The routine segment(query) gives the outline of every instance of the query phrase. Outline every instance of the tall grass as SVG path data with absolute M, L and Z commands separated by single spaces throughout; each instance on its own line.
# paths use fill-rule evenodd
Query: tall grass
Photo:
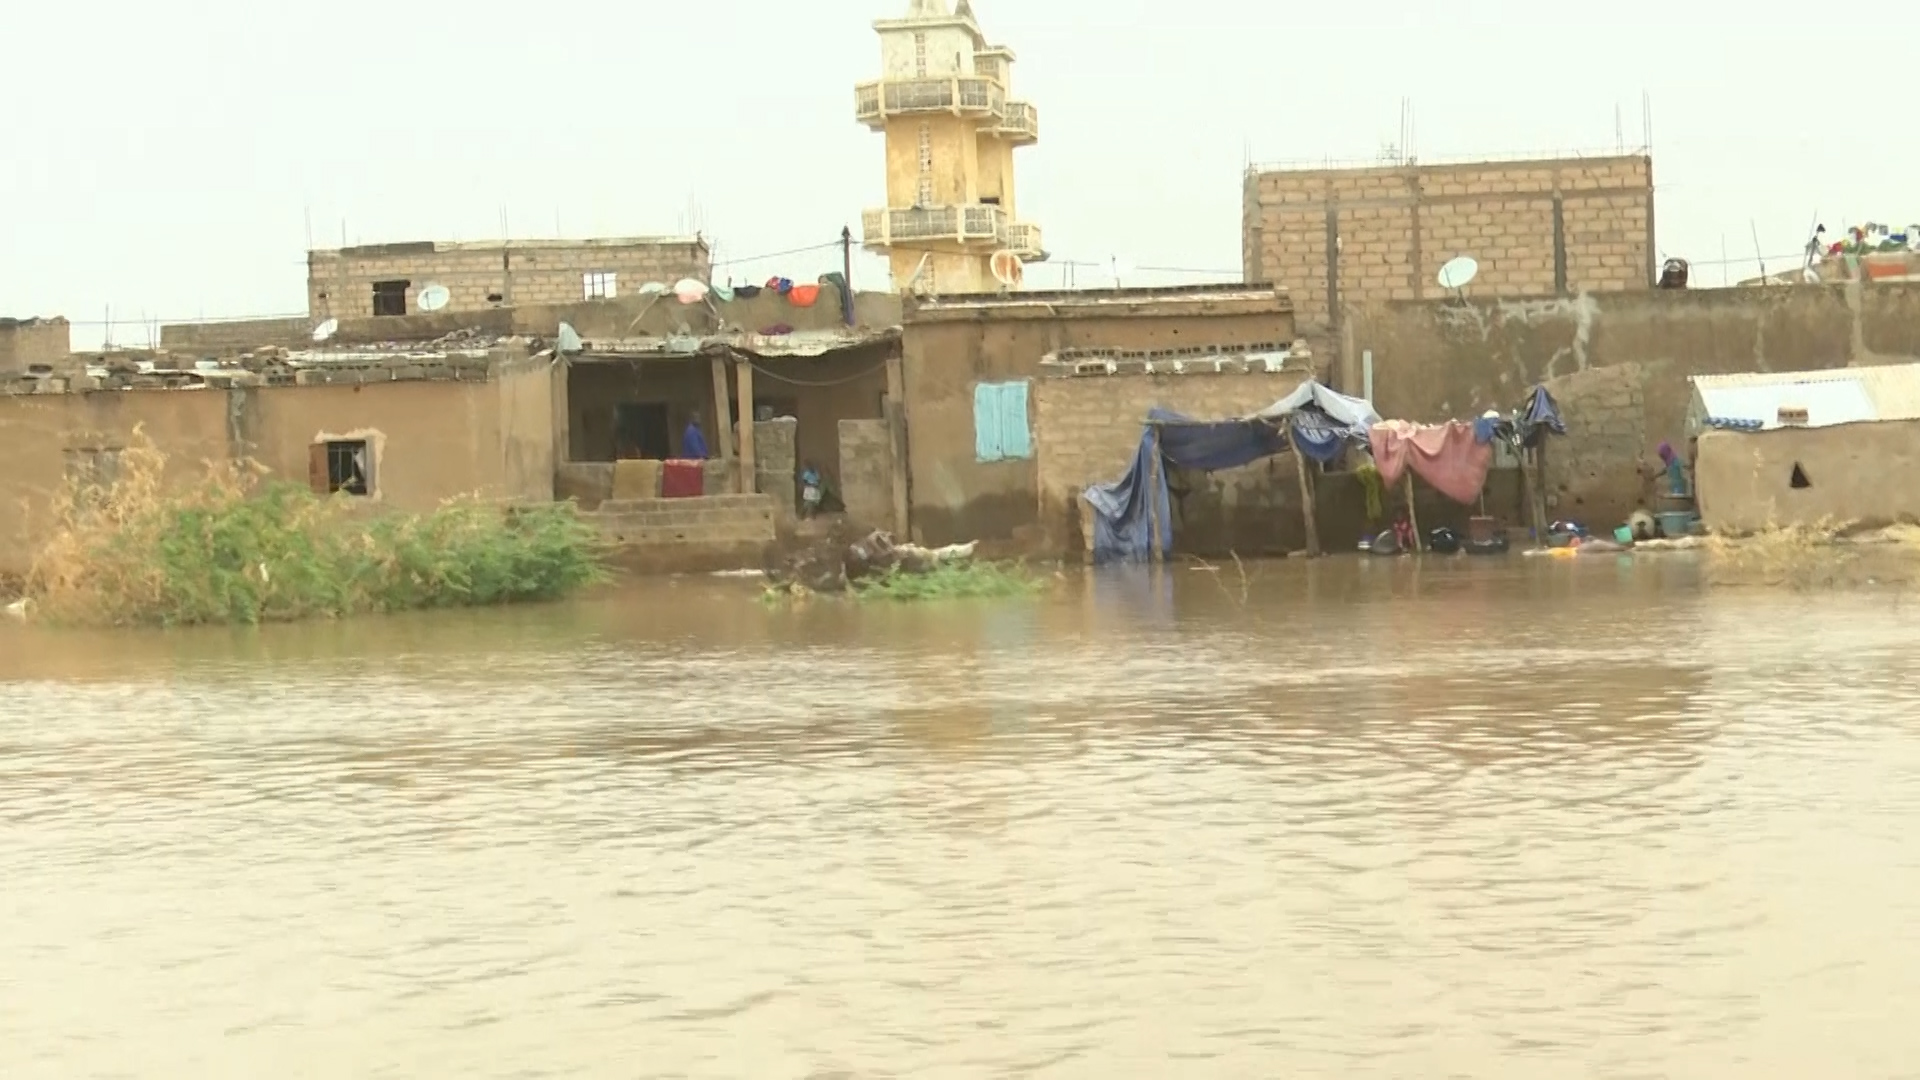
M 498 604 L 560 597 L 601 579 L 598 536 L 567 504 L 511 509 L 473 499 L 453 500 L 426 514 L 406 514 L 345 496 L 320 498 L 301 486 L 273 480 L 258 466 L 220 463 L 188 483 L 163 484 L 167 458 L 137 432 L 112 477 L 73 477 L 56 496 L 51 537 L 37 553 L 25 584 L 40 619 L 88 625 L 250 624 L 426 608 Z

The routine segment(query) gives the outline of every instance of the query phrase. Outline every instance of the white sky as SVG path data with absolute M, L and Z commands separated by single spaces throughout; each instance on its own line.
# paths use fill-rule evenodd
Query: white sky
M 504 207 L 514 237 L 708 232 L 724 261 L 831 242 L 883 196 L 882 140 L 853 121 L 853 84 L 878 75 L 880 47 L 870 21 L 904 14 L 907 0 L 733 0 L 719 5 L 597 0 L 537 4 L 335 1 L 316 7 L 210 0 L 194 3 L 68 0 L 8 6 L 0 94 L 7 117 L 0 181 L 0 315 L 68 315 L 77 347 L 98 342 L 110 306 L 120 343 L 145 343 L 145 321 L 303 313 L 308 220 L 317 245 L 401 240 L 494 238 Z M 975 0 L 984 30 L 1016 51 L 1015 93 L 1039 106 L 1043 141 L 1018 155 L 1021 216 L 1042 226 L 1056 259 L 1218 272 L 1134 274 L 1128 284 L 1238 277 L 1241 174 L 1246 161 L 1371 158 L 1399 134 L 1402 98 L 1413 100 L 1421 156 L 1613 149 L 1619 112 L 1629 148 L 1641 143 L 1641 98 L 1651 95 L 1659 247 L 1693 261 L 1696 286 L 1734 279 L 1754 273 L 1755 229 L 1771 270 L 1794 259 L 1816 215 L 1834 232 L 1852 223 L 1920 220 L 1920 143 L 1901 120 L 1914 83 L 1906 55 L 1920 16 L 1896 0 L 1863 0 L 1845 11 L 1852 38 L 1796 5 L 1693 0 L 1567 6 L 1505 0 L 1355 0 L 1333 5 L 1278 4 L 1267 0 Z M 837 251 L 722 266 L 719 275 L 811 277 L 838 264 Z M 883 286 L 884 264 L 862 256 L 855 285 Z M 1037 267 L 1029 285 L 1058 285 L 1062 269 Z M 1091 265 L 1077 270 L 1079 285 L 1104 283 Z

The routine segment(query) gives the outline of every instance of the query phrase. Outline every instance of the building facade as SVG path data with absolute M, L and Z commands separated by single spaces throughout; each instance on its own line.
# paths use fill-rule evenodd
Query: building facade
M 905 18 L 879 21 L 873 25 L 881 40 L 882 77 L 856 86 L 856 116 L 886 140 L 886 205 L 863 212 L 864 244 L 889 256 L 896 290 L 928 294 L 991 292 L 1002 288 L 990 269 L 994 253 L 1005 250 L 1028 262 L 1045 258 L 1039 228 L 1020 219 L 1015 195 L 1014 150 L 1038 141 L 1037 112 L 1031 104 L 1011 99 L 1012 51 L 987 43 L 966 0 L 950 11 L 945 0 L 913 0 Z
M 70 325 L 65 318 L 0 318 L 0 376 L 27 372 L 37 365 L 52 365 L 64 361 L 70 352 Z
M 462 243 L 429 241 L 359 246 L 309 252 L 308 299 L 311 319 L 395 316 L 420 312 L 420 293 L 432 284 L 446 288 L 449 297 L 442 311 L 464 312 L 518 305 L 554 305 L 627 296 L 649 281 L 669 285 L 685 277 L 707 282 L 711 273 L 711 250 L 700 237 L 500 241 Z
M 1412 161 L 1359 167 L 1249 169 L 1244 184 L 1243 270 L 1247 280 L 1271 282 L 1289 290 L 1305 327 L 1319 330 L 1332 326 L 1343 305 L 1446 297 L 1437 279 L 1439 268 L 1459 255 L 1474 258 L 1480 270 L 1465 292 L 1477 296 L 1541 297 L 1647 289 L 1655 279 L 1654 198 L 1650 156 L 1631 155 L 1428 165 Z

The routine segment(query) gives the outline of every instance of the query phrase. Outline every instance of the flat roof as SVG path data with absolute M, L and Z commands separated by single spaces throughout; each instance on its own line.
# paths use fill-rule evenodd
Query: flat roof
M 503 239 L 472 241 L 410 241 L 331 248 L 310 249 L 309 256 L 366 257 L 384 257 L 455 252 L 517 250 L 583 250 L 634 247 L 708 246 L 705 237 L 691 236 L 617 237 L 578 239 Z
M 911 310 L 957 310 L 1036 306 L 1092 306 L 1148 303 L 1200 303 L 1227 300 L 1279 300 L 1291 307 L 1290 298 L 1284 289 L 1265 283 L 1214 283 L 1195 285 L 1135 287 L 1100 289 L 1030 290 L 1002 293 L 959 294 L 911 299 Z

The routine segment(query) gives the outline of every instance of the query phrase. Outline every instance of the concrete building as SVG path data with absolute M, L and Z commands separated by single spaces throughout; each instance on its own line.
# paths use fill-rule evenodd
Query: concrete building
M 705 240 L 699 237 L 489 241 L 462 243 L 431 241 L 367 245 L 309 252 L 308 297 L 310 319 L 399 316 L 419 312 L 419 293 L 430 285 L 442 285 L 450 295 L 445 312 L 470 312 L 505 306 L 603 300 L 629 294 L 648 282 L 670 284 L 685 277 L 707 282 L 711 273 L 711 251 Z
M 1072 349 L 1158 354 L 1173 362 L 1181 353 L 1199 356 L 1225 348 L 1291 350 L 1296 334 L 1289 297 L 1268 286 L 1234 285 L 1023 293 L 906 300 L 902 347 L 904 423 L 909 434 L 906 471 L 912 536 L 925 544 L 1005 540 L 1033 550 L 1063 543 L 1057 529 L 1049 536 L 1041 521 L 1042 494 L 1033 448 L 1047 437 L 1036 430 L 1033 383 L 1049 355 Z M 1107 420 L 1137 439 L 1140 416 L 1130 406 Z
M 57 364 L 65 360 L 70 351 L 70 326 L 66 318 L 0 318 L 0 376 L 27 372 L 36 366 Z
M 989 43 L 976 22 L 969 0 L 949 11 L 947 0 L 912 0 L 906 17 L 873 23 L 881 41 L 882 77 L 856 86 L 856 118 L 886 138 L 886 206 L 863 212 L 864 246 L 889 255 L 895 288 L 932 294 L 994 292 L 1000 288 L 989 267 L 994 252 L 1008 249 L 1025 261 L 1045 258 L 1039 227 L 1019 218 L 1014 183 L 1014 150 L 1038 141 L 1037 113 L 1032 105 L 1011 98 L 1012 51 Z
M 1481 269 L 1467 291 L 1474 296 L 1541 297 L 1647 289 L 1655 281 L 1654 198 L 1650 156 L 1629 156 L 1426 164 L 1412 161 L 1349 167 L 1252 168 L 1246 173 L 1243 200 L 1243 270 L 1246 280 L 1272 282 L 1290 291 L 1305 329 L 1323 332 L 1333 327 L 1343 307 L 1356 304 L 1443 298 L 1437 270 L 1455 256 L 1472 256 Z
M 554 468 L 552 375 L 548 358 L 527 356 L 522 344 L 510 341 L 451 351 L 399 350 L 383 354 L 291 356 L 259 364 L 259 371 L 160 368 L 166 355 L 83 357 L 60 373 L 0 392 L 0 451 L 11 464 L 0 476 L 0 573 L 24 574 L 54 516 L 52 501 L 71 478 L 113 476 L 137 429 L 167 456 L 167 483 L 187 483 L 203 475 L 207 462 L 252 460 L 280 478 L 413 511 L 427 511 L 459 495 L 540 502 L 552 500 Z

